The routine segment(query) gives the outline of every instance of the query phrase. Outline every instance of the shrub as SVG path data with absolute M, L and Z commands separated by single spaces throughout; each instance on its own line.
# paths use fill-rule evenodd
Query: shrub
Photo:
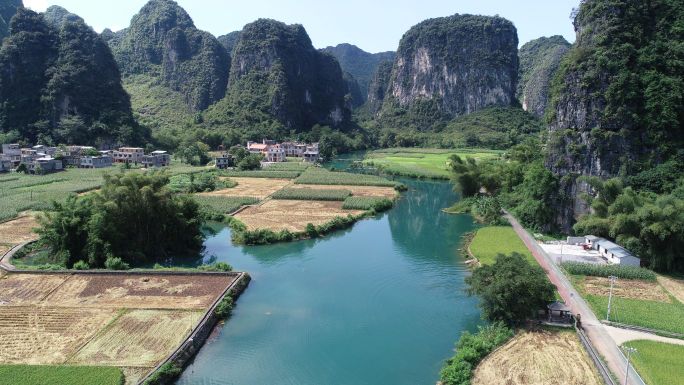
M 73 269 L 76 270 L 87 270 L 90 268 L 87 262 L 83 261 L 84 260 L 80 260 L 75 263 L 74 262 Z
M 226 319 L 231 315 L 234 304 L 233 298 L 230 294 L 226 294 L 218 304 L 214 311 L 215 315 L 221 319 Z
M 105 262 L 105 268 L 109 270 L 126 270 L 130 269 L 130 265 L 124 262 L 121 258 L 109 256 Z
M 233 270 L 232 266 L 224 262 L 217 262 L 212 264 L 199 266 L 197 269 L 201 271 L 212 272 L 229 272 Z
M 445 385 L 469 385 L 472 375 L 472 371 L 482 359 L 499 346 L 500 346 L 513 337 L 514 332 L 502 323 L 495 323 L 488 326 L 480 327 L 478 333 L 474 334 L 467 332 L 463 333 L 456 346 L 456 354 L 450 359 L 447 362 L 441 371 L 440 376 L 441 382 Z
M 182 372 L 182 367 L 176 365 L 171 363 L 166 363 L 159 368 L 152 376 L 145 381 L 144 385 L 161 385 L 169 383 L 174 379 L 179 376 Z
M 634 266 L 612 265 L 601 265 L 577 262 L 563 262 L 562 266 L 564 270 L 573 275 L 579 275 L 605 277 L 614 276 L 624 279 L 637 279 L 651 281 L 655 281 L 657 278 L 656 274 L 652 271 L 644 268 Z

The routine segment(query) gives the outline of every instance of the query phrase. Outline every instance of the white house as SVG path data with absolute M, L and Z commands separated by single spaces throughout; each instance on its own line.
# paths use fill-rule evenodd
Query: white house
M 609 263 L 630 266 L 640 266 L 640 259 L 624 248 L 606 239 L 590 235 L 585 237 L 585 238 L 588 245 L 593 249 L 597 250 L 601 256 L 607 259 Z

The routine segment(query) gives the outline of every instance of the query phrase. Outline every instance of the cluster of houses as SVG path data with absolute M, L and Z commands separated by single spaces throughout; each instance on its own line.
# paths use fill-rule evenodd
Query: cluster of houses
M 586 250 L 595 250 L 604 259 L 610 264 L 632 266 L 640 266 L 641 262 L 640 258 L 633 255 L 630 251 L 619 245 L 606 239 L 592 235 L 587 235 L 583 237 L 567 237 L 567 244 L 584 246 L 582 247 Z
M 252 154 L 262 154 L 264 158 L 263 163 L 269 163 L 286 162 L 288 158 L 299 158 L 308 163 L 315 163 L 320 160 L 319 147 L 319 143 L 313 143 L 309 144 L 301 142 L 292 141 L 279 143 L 275 141 L 265 139 L 260 142 L 249 141 L 245 149 Z M 232 156 L 226 152 L 215 158 L 216 167 L 222 169 L 229 168 L 234 166 L 234 160 Z
M 42 174 L 60 171 L 67 167 L 90 168 L 102 168 L 111 167 L 116 163 L 138 165 L 146 168 L 170 166 L 171 156 L 166 151 L 155 151 L 145 155 L 144 148 L 130 147 L 122 147 L 117 150 L 109 150 L 99 151 L 90 146 L 80 146 L 76 145 L 55 147 L 50 146 L 38 145 L 28 148 L 23 148 L 18 144 L 3 144 L 0 159 L 0 172 L 6 172 L 18 169 L 22 164 L 25 168 L 26 172 L 34 174 Z

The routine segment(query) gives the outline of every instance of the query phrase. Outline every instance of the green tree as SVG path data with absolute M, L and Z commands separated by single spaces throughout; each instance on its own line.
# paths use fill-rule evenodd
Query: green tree
M 487 265 L 477 268 L 470 277 L 465 278 L 469 287 L 467 292 L 471 295 L 478 295 L 481 299 L 480 307 L 484 318 L 492 322 L 501 321 L 511 325 L 515 325 L 523 323 L 540 309 L 544 309 L 548 302 L 553 300 L 555 288 L 549 281 L 541 267 L 531 265 L 522 255 L 515 253 L 511 255 L 499 255 L 493 265 Z

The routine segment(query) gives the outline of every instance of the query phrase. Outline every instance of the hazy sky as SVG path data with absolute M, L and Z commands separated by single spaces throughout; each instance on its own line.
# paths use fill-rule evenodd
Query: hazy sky
M 290 24 L 297 23 L 303 24 L 316 47 L 320 48 L 344 42 L 354 44 L 367 51 L 374 52 L 395 50 L 402 35 L 412 26 L 427 18 L 446 16 L 458 13 L 467 13 L 487 15 L 499 15 L 513 21 L 517 28 L 521 45 L 530 40 L 543 36 L 562 34 L 569 42 L 574 42 L 574 33 L 570 18 L 571 10 L 579 4 L 579 0 L 525 0 L 521 1 L 501 0 L 350 0 L 342 1 L 308 0 L 176 0 L 188 12 L 198 28 L 208 31 L 217 36 L 240 29 L 246 24 L 260 18 L 273 18 Z M 23 0 L 25 6 L 37 11 L 44 11 L 49 5 L 59 5 L 80 16 L 98 32 L 107 27 L 116 30 L 127 27 L 132 16 L 145 4 L 147 0 L 120 0 L 112 1 L 90 0 Z

